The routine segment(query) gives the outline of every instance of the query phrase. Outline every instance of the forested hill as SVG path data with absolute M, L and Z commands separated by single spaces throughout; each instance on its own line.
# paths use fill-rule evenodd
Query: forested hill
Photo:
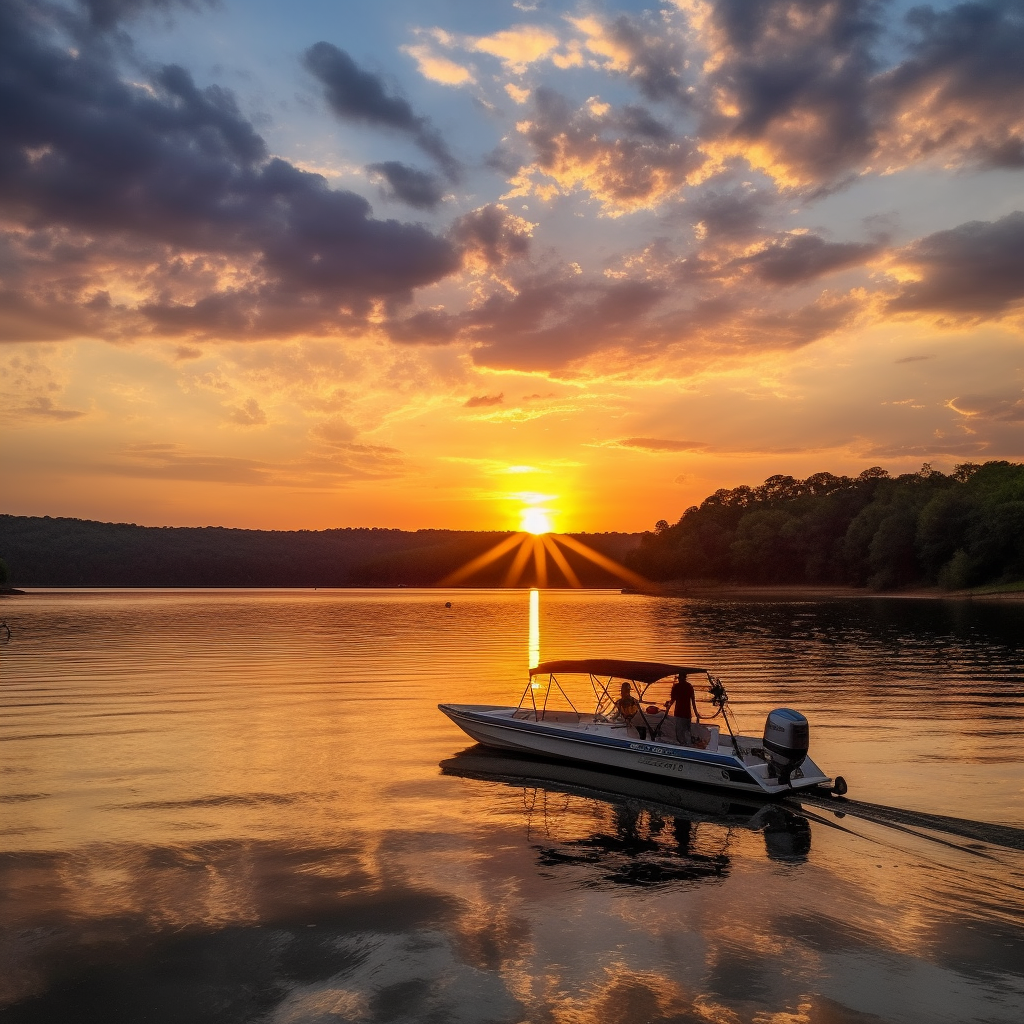
M 221 528 L 147 527 L 64 518 L 0 515 L 0 556 L 8 566 L 12 587 L 297 587 L 430 586 L 508 537 L 508 533 L 434 530 L 334 529 L 319 531 L 265 531 Z M 637 533 L 574 534 L 582 542 L 619 561 L 639 542 Z M 565 554 L 585 587 L 621 586 L 621 581 L 570 551 Z M 468 586 L 500 586 L 516 553 L 511 550 L 463 583 Z M 518 583 L 521 587 L 535 582 L 532 559 Z M 552 569 L 552 586 L 561 583 Z
M 760 486 L 722 489 L 687 510 L 676 524 L 660 523 L 627 558 L 627 565 L 653 580 L 702 580 L 755 584 L 798 583 L 843 583 L 883 590 L 920 585 L 938 585 L 949 590 L 1024 579 L 1024 465 L 994 461 L 981 465 L 965 463 L 948 476 L 925 465 L 920 472 L 891 478 L 885 470 L 873 467 L 854 478 L 820 473 L 803 480 L 773 475 Z

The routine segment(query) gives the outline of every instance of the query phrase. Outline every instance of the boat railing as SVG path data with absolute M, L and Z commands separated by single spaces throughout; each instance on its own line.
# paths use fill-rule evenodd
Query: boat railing
M 555 675 L 551 673 L 548 678 L 548 682 L 544 690 L 542 705 L 538 709 L 536 694 L 542 684 L 536 683 L 531 676 L 513 716 L 520 717 L 520 712 L 526 710 L 526 715 L 521 717 L 529 717 L 530 709 L 523 709 L 528 695 L 534 719 L 539 722 L 545 720 L 548 715 L 567 714 L 571 712 L 557 711 L 553 709 L 549 714 L 548 705 L 553 685 L 568 704 L 578 725 L 582 717 Z

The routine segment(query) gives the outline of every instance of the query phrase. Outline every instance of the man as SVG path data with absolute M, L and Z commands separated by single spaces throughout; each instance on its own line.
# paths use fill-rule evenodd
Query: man
M 680 673 L 672 687 L 666 709 L 670 705 L 674 706 L 673 710 L 676 742 L 681 745 L 691 745 L 692 741 L 691 728 L 692 721 L 691 710 L 697 721 L 701 720 L 696 706 L 694 689 L 688 682 L 685 674 Z

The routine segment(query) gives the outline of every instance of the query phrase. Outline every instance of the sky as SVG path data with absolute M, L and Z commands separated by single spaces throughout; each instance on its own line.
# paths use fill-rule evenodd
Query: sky
M 630 3 L 541 0 L 396 0 L 375 4 L 309 0 L 0 0 L 0 512 L 142 523 L 284 529 L 346 527 L 512 529 L 540 521 L 563 531 L 649 530 L 721 487 L 758 483 L 771 474 L 858 473 L 877 464 L 895 473 L 1024 456 L 1024 2 L 887 3 L 876 0 L 676 0 Z

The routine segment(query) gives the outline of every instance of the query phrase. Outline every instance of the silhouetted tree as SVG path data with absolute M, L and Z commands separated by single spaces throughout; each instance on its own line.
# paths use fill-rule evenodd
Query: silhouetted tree
M 675 525 L 661 520 L 628 557 L 629 566 L 656 580 L 680 579 L 767 583 L 798 582 L 842 582 L 882 589 L 936 583 L 949 589 L 1024 578 L 1024 465 L 992 461 L 983 465 L 964 463 L 947 476 L 926 464 L 917 472 L 893 478 L 884 469 L 874 466 L 854 478 L 821 472 L 802 480 L 783 475 L 770 476 L 761 486 L 721 489 L 686 511 Z

